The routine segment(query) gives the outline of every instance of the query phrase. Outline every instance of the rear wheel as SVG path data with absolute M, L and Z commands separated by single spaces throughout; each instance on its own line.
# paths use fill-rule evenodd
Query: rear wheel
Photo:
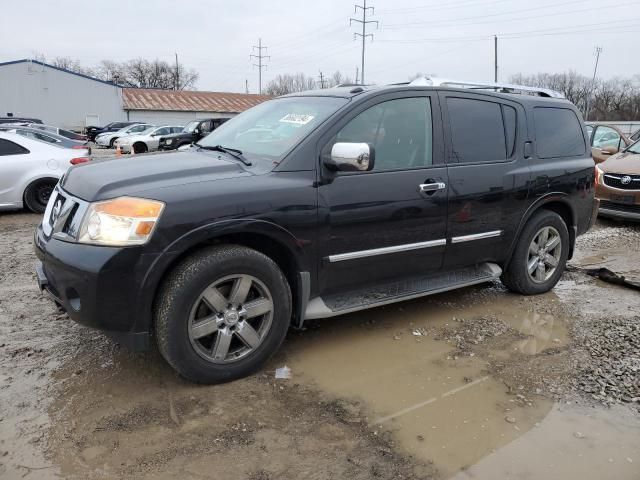
M 569 234 L 563 219 L 557 213 L 547 210 L 541 210 L 532 217 L 522 231 L 511 261 L 501 279 L 507 288 L 515 292 L 527 295 L 537 294 L 547 292 L 555 286 L 564 271 L 569 251 Z
M 291 295 L 288 283 L 278 266 L 268 257 L 252 249 L 231 245 L 207 248 L 186 259 L 170 275 L 157 296 L 155 312 L 156 338 L 162 356 L 185 378 L 200 383 L 219 383 L 243 377 L 257 370 L 281 345 L 290 323 L 291 311 Z
M 35 213 L 44 213 L 51 194 L 57 183 L 57 180 L 53 179 L 42 179 L 34 182 L 27 187 L 24 194 L 24 203 L 28 209 Z

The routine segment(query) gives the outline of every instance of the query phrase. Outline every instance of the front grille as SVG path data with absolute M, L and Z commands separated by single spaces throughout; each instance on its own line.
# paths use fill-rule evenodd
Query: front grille
M 48 238 L 55 234 L 74 237 L 77 232 L 74 224 L 80 205 L 80 201 L 69 195 L 57 186 L 52 194 L 43 219 L 43 229 L 46 237 Z
M 620 189 L 629 190 L 640 190 L 640 175 L 629 175 L 623 174 L 606 173 L 604 176 L 604 181 L 605 185 L 616 188 Z
M 604 200 L 600 200 L 600 208 L 610 210 L 631 213 L 635 213 L 640 214 L 640 205 L 634 204 L 622 204 Z

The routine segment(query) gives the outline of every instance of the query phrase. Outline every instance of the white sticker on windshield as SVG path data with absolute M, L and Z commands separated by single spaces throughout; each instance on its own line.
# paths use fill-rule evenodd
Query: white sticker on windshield
M 281 122 L 301 125 L 305 125 L 311 121 L 315 117 L 313 115 L 303 114 L 295 114 L 291 113 L 284 116 L 280 121 Z

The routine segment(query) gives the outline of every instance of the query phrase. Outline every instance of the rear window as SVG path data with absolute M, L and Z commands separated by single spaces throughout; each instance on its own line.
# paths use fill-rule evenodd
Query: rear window
M 511 137 L 508 151 L 501 105 L 493 102 L 463 98 L 450 98 L 447 101 L 452 140 L 452 160 L 463 163 L 474 163 L 502 161 L 511 155 L 515 133 L 515 121 L 510 122 L 513 128 L 510 132 Z
M 25 154 L 29 153 L 29 150 L 11 141 L 4 139 L 0 139 L 0 156 L 4 156 L 21 154 Z
M 539 158 L 552 158 L 578 156 L 586 154 L 586 148 L 581 125 L 577 117 L 573 111 L 565 108 L 545 107 L 534 107 L 534 119 L 536 131 L 536 150 Z

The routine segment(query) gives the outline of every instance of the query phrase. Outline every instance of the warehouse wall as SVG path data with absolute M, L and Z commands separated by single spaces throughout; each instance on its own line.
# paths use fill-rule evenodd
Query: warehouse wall
M 195 119 L 206 118 L 219 118 L 223 117 L 228 118 L 237 114 L 233 113 L 200 112 L 164 111 L 131 110 L 127 112 L 129 121 L 136 121 L 145 122 L 157 125 L 184 125 L 190 121 Z
M 97 115 L 101 125 L 114 121 L 126 120 L 126 114 L 122 109 L 121 88 L 36 63 L 23 62 L 11 64 L 0 65 L 0 116 L 6 116 L 10 111 L 15 117 L 20 116 L 40 118 L 44 123 L 70 129 L 80 129 L 84 127 L 87 115 Z

